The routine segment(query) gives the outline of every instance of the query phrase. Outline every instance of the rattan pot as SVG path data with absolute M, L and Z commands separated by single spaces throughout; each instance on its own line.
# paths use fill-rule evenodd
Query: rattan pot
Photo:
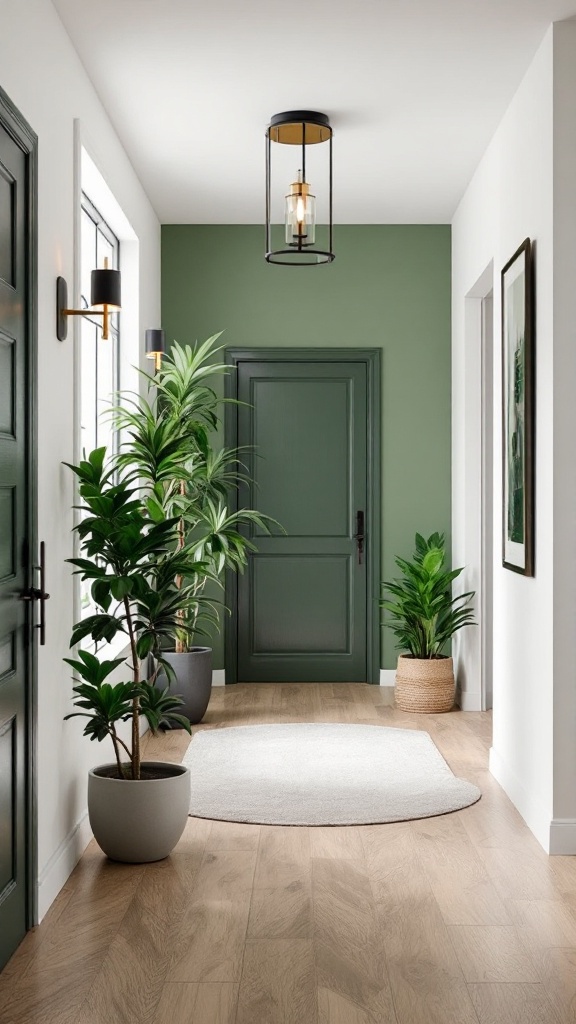
M 398 659 L 395 693 L 395 704 L 401 711 L 423 713 L 439 713 L 451 711 L 454 703 L 455 685 L 452 657 L 441 657 L 430 659 L 419 659 L 409 655 L 400 655 Z

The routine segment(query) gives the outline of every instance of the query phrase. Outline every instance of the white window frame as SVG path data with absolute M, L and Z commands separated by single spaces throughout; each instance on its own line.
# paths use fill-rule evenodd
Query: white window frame
M 80 442 L 82 451 L 101 446 L 112 438 L 108 448 L 117 451 L 117 432 L 111 429 L 104 430 L 104 420 L 107 404 L 112 408 L 121 385 L 121 335 L 119 314 L 112 314 L 109 323 L 109 338 L 105 343 L 101 338 L 102 318 L 86 316 L 81 319 L 81 337 L 83 369 L 80 392 Z M 110 253 L 109 269 L 121 269 L 121 256 L 120 241 L 89 196 L 82 190 L 81 213 L 83 226 L 87 220 L 93 228 L 90 251 L 84 251 L 84 230 L 81 235 L 81 261 L 84 290 L 81 295 L 81 308 L 90 307 L 89 276 L 91 269 L 101 268 L 105 265 L 100 249 L 105 248 L 106 254 Z M 92 367 L 87 365 L 87 352 L 93 355 L 93 370 L 90 374 L 91 392 L 89 414 L 83 407 L 83 399 L 86 392 L 87 374 Z M 111 362 L 105 383 L 101 380 L 101 366 Z
M 138 371 L 140 347 L 139 296 L 139 244 L 138 237 L 83 141 L 80 122 L 75 120 L 75 186 L 74 190 L 75 232 L 74 301 L 75 308 L 81 308 L 81 236 L 82 192 L 86 194 L 118 240 L 121 253 L 122 286 L 121 341 L 118 364 L 118 385 L 120 390 L 138 391 L 141 385 Z M 75 358 L 75 417 L 74 462 L 78 462 L 82 456 L 80 401 L 82 373 L 82 317 L 75 317 L 73 326 Z M 106 646 L 106 655 L 111 658 L 119 656 L 127 646 L 128 640 L 124 634 L 118 634 L 115 642 Z M 74 575 L 74 622 L 81 619 L 81 584 L 78 577 Z M 95 650 L 96 645 L 83 642 L 82 648 Z M 78 555 L 78 543 L 76 538 L 74 555 Z
M 102 322 L 100 317 L 87 315 L 80 320 L 82 372 L 79 396 L 80 426 L 80 442 L 83 457 L 88 451 L 105 445 L 109 455 L 118 451 L 118 432 L 108 414 L 116 403 L 120 387 L 121 341 L 119 314 L 110 316 L 108 340 L 102 340 Z M 90 196 L 83 190 L 81 194 L 81 217 L 82 223 L 80 252 L 81 274 L 81 308 L 90 308 L 90 274 L 92 269 L 105 267 L 102 249 L 107 254 L 109 269 L 121 269 L 120 241 L 95 205 Z M 97 610 L 91 596 L 91 581 L 80 581 L 80 619 L 95 614 Z

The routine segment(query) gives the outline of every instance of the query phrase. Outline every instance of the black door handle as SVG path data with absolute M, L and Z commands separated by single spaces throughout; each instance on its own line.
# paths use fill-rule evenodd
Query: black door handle
M 365 536 L 364 513 L 361 509 L 356 514 L 356 531 L 355 537 L 357 544 L 358 560 L 358 564 L 362 564 L 363 560 Z
M 46 574 L 45 557 L 45 542 L 40 542 L 40 564 L 32 569 L 40 572 L 40 586 L 37 588 L 32 586 L 21 592 L 19 596 L 22 601 L 40 601 L 40 622 L 33 627 L 40 629 L 40 645 L 45 645 L 45 602 L 50 598 L 49 594 L 45 592 L 45 578 Z

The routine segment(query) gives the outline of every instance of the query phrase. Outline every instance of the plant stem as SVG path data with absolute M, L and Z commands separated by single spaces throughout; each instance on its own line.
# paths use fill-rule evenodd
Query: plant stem
M 128 747 L 122 740 L 118 735 L 117 737 L 117 741 L 119 745 L 120 746 L 124 749 L 129 759 L 131 757 L 129 748 Z
M 132 771 L 132 778 L 136 780 L 140 778 L 140 746 L 139 723 L 139 696 L 135 695 L 132 702 L 132 753 L 131 757 Z M 126 614 L 127 624 L 130 639 L 133 679 L 135 686 L 140 682 L 140 668 L 135 636 L 129 600 L 126 595 L 123 600 Z
M 185 542 L 185 532 L 184 519 L 182 516 L 179 521 L 177 530 L 178 536 L 177 550 L 181 550 L 184 546 Z M 186 652 L 186 642 L 176 632 L 175 641 L 175 652 L 181 654 Z M 186 482 L 181 480 L 179 486 L 179 492 L 181 496 L 185 496 L 186 492 Z M 176 576 L 176 585 L 179 590 L 182 587 L 183 579 L 181 575 Z M 177 612 L 178 619 L 184 621 L 184 612 L 181 610 Z
M 119 743 L 118 737 L 116 731 L 115 727 L 112 723 L 110 730 L 110 734 L 112 739 L 113 744 L 118 768 L 119 778 L 121 779 L 125 778 L 125 776 L 121 761 Z
M 185 538 L 185 530 L 183 517 L 181 517 L 178 524 L 178 539 L 177 550 L 184 548 Z M 181 479 L 179 487 L 179 492 L 181 496 L 185 497 L 186 493 L 186 482 Z M 181 586 L 181 577 L 180 582 L 177 586 Z
M 191 620 L 192 630 L 190 634 L 190 639 L 192 642 L 196 629 L 196 624 L 200 606 L 198 602 L 193 612 Z M 203 592 L 206 581 L 204 578 L 204 581 L 196 580 L 193 587 L 193 596 L 196 597 Z

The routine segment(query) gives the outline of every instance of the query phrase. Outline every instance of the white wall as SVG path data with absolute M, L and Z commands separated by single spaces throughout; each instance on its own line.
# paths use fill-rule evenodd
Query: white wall
M 39 650 L 38 709 L 38 840 L 40 917 L 45 912 L 65 880 L 90 835 L 85 817 L 87 769 L 102 759 L 102 749 L 82 738 L 80 720 L 64 723 L 62 718 L 70 709 L 71 680 L 62 659 L 67 653 L 73 615 L 73 585 L 69 567 L 63 561 L 72 554 L 72 476 L 61 462 L 74 460 L 74 346 L 72 329 L 66 342 L 58 343 L 55 333 L 55 283 L 58 273 L 67 278 L 70 290 L 74 280 L 74 119 L 80 119 L 82 139 L 137 234 L 140 266 L 139 338 L 146 327 L 160 325 L 160 227 L 157 219 L 50 0 L 0 0 L 0 84 L 39 137 L 39 328 L 38 332 L 39 448 L 39 536 L 47 545 L 49 603 L 46 646 Z
M 574 656 L 576 629 L 576 470 L 574 456 L 574 444 L 576 437 L 576 151 L 576 22 L 556 24 L 554 34 L 554 351 L 554 527 L 554 749 L 553 753 L 554 815 L 551 836 L 551 852 L 576 852 L 576 670 Z
M 576 26 L 566 22 L 551 26 L 459 206 L 453 224 L 453 564 L 467 564 L 467 582 L 477 586 L 480 579 L 478 526 L 465 511 L 479 503 L 479 335 L 470 326 L 471 301 L 485 270 L 493 260 L 495 358 L 494 363 L 494 727 L 491 768 L 543 846 L 553 852 L 576 852 L 575 728 L 574 671 L 570 662 L 576 616 L 575 574 L 576 556 L 576 494 L 572 450 L 576 424 L 574 342 L 576 269 L 574 251 L 576 204 Z M 531 580 L 503 568 L 501 562 L 501 461 L 500 270 L 527 236 L 534 241 L 536 288 L 536 509 L 536 575 Z M 477 639 L 464 639 L 457 649 L 464 681 L 476 678 Z

